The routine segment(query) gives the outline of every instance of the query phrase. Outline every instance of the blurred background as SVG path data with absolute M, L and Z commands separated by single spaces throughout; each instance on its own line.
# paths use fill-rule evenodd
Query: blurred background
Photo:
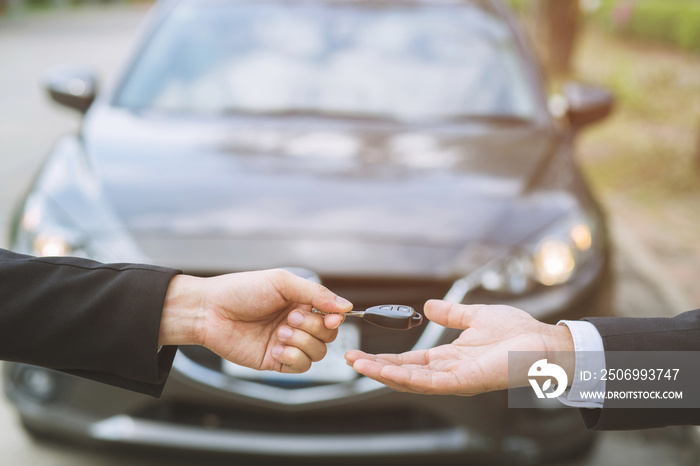
M 616 222 L 623 223 L 631 230 L 662 268 L 658 273 L 660 277 L 667 278 L 678 287 L 679 295 L 692 305 L 700 300 L 700 289 L 697 285 L 700 245 L 695 241 L 700 227 L 700 70 L 700 2 L 693 0 L 631 0 L 531 1 L 523 0 L 510 2 L 528 25 L 548 73 L 553 91 L 562 82 L 572 77 L 606 87 L 614 92 L 618 105 L 613 116 L 602 125 L 584 134 L 578 142 L 583 168 Z
M 573 79 L 611 89 L 617 101 L 611 118 L 587 131 L 577 139 L 578 161 L 609 217 L 615 251 L 615 269 L 620 277 L 614 306 L 622 316 L 671 316 L 700 304 L 700 156 L 700 0 L 513 0 L 509 3 L 528 32 L 540 58 L 550 95 L 557 96 L 567 82 Z M 139 24 L 152 5 L 149 1 L 138 1 L 0 0 L 0 233 L 0 246 L 6 247 L 11 214 L 56 138 L 79 127 L 80 116 L 51 103 L 41 84 L 42 74 L 49 67 L 71 63 L 87 64 L 98 70 L 102 80 L 109 82 L 129 52 Z M 695 428 L 671 428 L 640 432 L 604 433 L 589 456 L 573 459 L 565 464 L 698 464 L 700 431 Z M 123 465 L 124 458 L 111 453 L 34 441 L 23 431 L 12 408 L 4 401 L 0 403 L 0 425 L 4 434 L 0 442 L 0 453 L 8 464 L 35 465 Z M 173 458 L 129 456 L 130 464 L 173 464 Z

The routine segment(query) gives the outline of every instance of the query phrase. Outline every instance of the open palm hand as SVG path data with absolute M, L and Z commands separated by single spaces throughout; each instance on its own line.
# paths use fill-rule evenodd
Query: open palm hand
M 426 317 L 441 325 L 452 328 L 465 329 L 453 343 L 425 350 L 413 351 L 400 354 L 387 354 L 373 355 L 358 351 L 351 351 L 346 354 L 346 360 L 355 370 L 396 390 L 422 394 L 471 395 L 508 388 L 508 351 L 574 351 L 567 328 L 541 323 L 524 311 L 506 306 L 464 305 L 433 300 L 426 303 L 425 310 Z

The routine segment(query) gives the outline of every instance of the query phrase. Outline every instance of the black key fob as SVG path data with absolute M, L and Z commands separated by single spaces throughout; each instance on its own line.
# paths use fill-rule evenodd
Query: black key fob
M 390 329 L 405 330 L 418 326 L 422 323 L 423 318 L 421 314 L 416 312 L 412 307 L 403 305 L 379 305 L 366 309 L 363 313 L 362 318 L 366 321 L 377 326 Z

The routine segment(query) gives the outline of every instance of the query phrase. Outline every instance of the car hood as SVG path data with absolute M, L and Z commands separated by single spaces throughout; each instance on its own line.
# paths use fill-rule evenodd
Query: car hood
M 84 130 L 86 151 L 106 197 L 148 257 L 159 263 L 199 271 L 216 272 L 282 266 L 306 266 L 322 274 L 453 275 L 465 266 L 459 259 L 466 246 L 485 241 L 515 244 L 564 209 L 561 196 L 522 196 L 524 188 L 553 146 L 547 131 L 528 126 L 496 127 L 476 124 L 423 128 L 303 119 L 243 119 L 187 121 L 169 118 L 145 117 L 114 109 L 91 117 Z M 506 226 L 517 220 L 517 231 Z

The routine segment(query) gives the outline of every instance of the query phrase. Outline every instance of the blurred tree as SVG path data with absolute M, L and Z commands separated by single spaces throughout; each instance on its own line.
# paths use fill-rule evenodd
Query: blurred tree
M 697 125 L 696 139 L 695 160 L 695 167 L 698 174 L 700 174 L 700 120 Z
M 578 0 L 538 0 L 535 5 L 535 26 L 537 33 L 543 61 L 550 74 L 555 77 L 565 78 L 572 73 L 572 58 L 580 21 L 579 4 Z

